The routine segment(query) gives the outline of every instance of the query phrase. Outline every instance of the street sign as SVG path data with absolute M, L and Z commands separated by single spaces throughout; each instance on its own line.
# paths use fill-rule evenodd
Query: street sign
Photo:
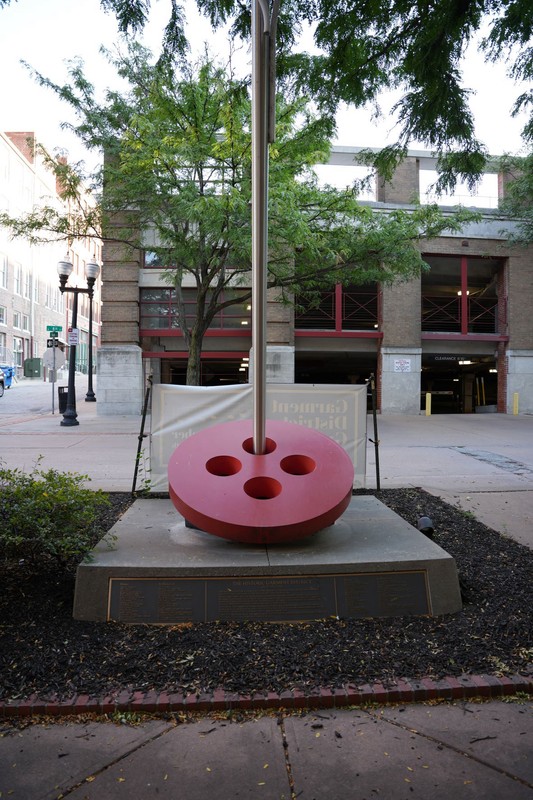
M 64 366 L 66 359 L 65 354 L 60 350 L 55 348 L 47 350 L 44 354 L 42 358 L 43 366 L 49 369 L 53 369 L 57 370 Z
M 54 325 L 47 325 L 46 328 L 47 332 L 59 332 L 63 331 L 62 326 Z
M 75 346 L 79 344 L 79 328 L 68 328 L 68 346 Z
M 49 338 L 51 339 L 47 339 L 47 348 L 58 347 L 59 347 L 59 340 L 56 338 Z

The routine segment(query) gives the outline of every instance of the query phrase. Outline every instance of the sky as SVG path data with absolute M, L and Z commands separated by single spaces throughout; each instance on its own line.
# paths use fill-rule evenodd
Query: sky
M 50 148 L 60 147 L 67 150 L 71 161 L 87 157 L 74 136 L 60 128 L 61 121 L 74 121 L 70 107 L 58 99 L 51 90 L 40 87 L 20 61 L 24 60 L 44 76 L 60 83 L 67 81 L 66 60 L 82 57 L 86 67 L 85 74 L 97 88 L 103 90 L 112 83 L 114 77 L 104 56 L 99 52 L 102 45 L 111 50 L 119 38 L 114 15 L 102 12 L 99 0 L 12 0 L 10 5 L 0 11 L 0 130 L 34 131 L 38 139 Z M 473 90 L 472 103 L 478 135 L 493 155 L 519 151 L 521 146 L 520 131 L 526 119 L 513 120 L 510 116 L 511 105 L 521 89 L 507 78 L 503 65 L 487 65 L 474 50 L 469 53 L 464 65 L 467 86 Z M 338 134 L 335 144 L 369 147 L 378 147 L 395 142 L 395 132 L 388 112 L 394 100 L 384 95 L 381 101 L 384 118 L 379 121 L 372 120 L 369 110 L 342 109 L 338 117 Z M 189 35 L 196 51 L 200 53 L 206 40 L 223 56 L 229 52 L 225 33 L 213 34 L 207 21 L 200 17 L 192 0 L 184 0 L 188 9 Z M 141 38 L 145 45 L 157 54 L 163 27 L 169 15 L 169 0 L 153 0 L 149 26 Z M 247 64 L 248 56 L 245 48 L 242 52 L 243 63 Z M 416 142 L 411 146 L 421 148 Z

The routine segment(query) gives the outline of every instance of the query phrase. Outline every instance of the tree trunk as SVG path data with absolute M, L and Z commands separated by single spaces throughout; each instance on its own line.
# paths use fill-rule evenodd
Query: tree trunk
M 186 383 L 188 385 L 200 385 L 201 379 L 201 356 L 203 340 L 203 334 L 194 328 L 190 332 L 189 350 L 187 366 Z

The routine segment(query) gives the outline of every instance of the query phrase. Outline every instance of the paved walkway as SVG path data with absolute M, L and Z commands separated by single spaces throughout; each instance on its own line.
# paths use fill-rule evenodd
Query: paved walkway
M 473 514 L 483 523 L 533 548 L 533 416 L 515 416 L 495 414 L 418 416 L 388 415 L 378 417 L 380 488 L 420 487 Z M 14 386 L 0 401 L 0 458 L 9 466 L 28 470 L 43 455 L 42 466 L 89 474 L 92 488 L 113 491 L 131 491 L 141 424 L 140 416 L 98 416 L 96 403 L 85 402 L 86 378 L 79 376 L 77 384 L 78 427 L 60 426 L 62 415 L 50 411 L 50 385 L 41 384 L 42 401 L 34 403 L 35 411 L 19 413 L 13 399 L 29 390 L 28 384 Z M 376 457 L 374 443 L 367 441 L 367 487 L 376 488 Z M 142 441 L 143 455 L 149 455 L 149 438 Z M 145 478 L 143 457 L 137 489 Z M 373 439 L 373 423 L 369 416 L 367 434 Z M 149 433 L 149 418 L 145 429 Z
M 15 800 L 49 800 L 69 797 L 73 800 L 102 800 L 159 798 L 163 800 L 194 800 L 249 798 L 316 800 L 409 800 L 416 797 L 426 800 L 531 800 L 533 796 L 533 719 L 531 703 L 522 701 L 507 703 L 494 702 L 396 706 L 334 711 L 324 710 L 302 714 L 222 715 L 172 721 L 163 717 L 138 724 L 131 715 L 116 716 L 115 724 L 88 720 L 38 723 L 19 731 L 7 724 L 0 728 L 0 797 Z
M 141 424 L 141 416 L 98 416 L 96 402 L 85 402 L 87 379 L 84 375 L 76 378 L 76 400 L 79 426 L 65 427 L 60 424 L 63 419 L 56 405 L 54 415 L 51 410 L 50 384 L 21 382 L 6 392 L 0 400 L 0 457 L 6 465 L 29 471 L 40 457 L 42 467 L 87 474 L 90 479 L 91 488 L 109 491 L 131 491 Z M 148 447 L 148 440 L 143 441 L 143 450 Z M 25 410 L 19 412 L 19 405 Z
M 407 800 L 411 798 L 509 800 L 533 800 L 533 705 L 526 695 L 481 703 L 464 700 L 438 704 L 379 705 L 352 709 L 331 709 L 324 693 L 324 709 L 302 714 L 296 711 L 225 712 L 223 702 L 214 713 L 176 719 L 167 714 L 138 724 L 134 709 L 115 713 L 115 724 L 88 717 L 48 719 L 18 730 L 8 718 L 0 723 L 0 797 L 26 800 L 70 797 L 75 800 L 155 797 L 194 800 L 252 797 L 321 800 Z M 382 488 L 413 486 L 423 488 L 468 511 L 492 527 L 533 548 L 533 417 L 493 415 L 444 416 L 378 417 L 380 482 Z M 29 469 L 40 455 L 44 466 L 89 474 L 94 489 L 131 491 L 141 417 L 98 417 L 96 403 L 85 403 L 82 379 L 78 401 L 79 427 L 61 428 L 59 415 L 38 409 L 20 414 L 12 398 L 25 387 L 15 386 L 9 407 L 0 405 L 0 457 L 7 466 Z M 375 446 L 368 442 L 367 486 L 376 487 Z M 489 682 L 479 686 L 481 693 L 491 694 Z M 470 683 L 470 694 L 476 694 L 476 682 Z M 513 692 L 512 681 L 504 691 Z
M 411 416 L 387 415 L 378 417 L 379 457 L 381 488 L 420 487 L 469 512 L 485 524 L 533 548 L 533 416 L 515 416 L 495 414 L 455 415 Z M 368 444 L 367 486 L 376 488 L 376 477 L 374 445 Z M 369 436 L 373 436 L 372 422 L 369 418 L 368 427 Z

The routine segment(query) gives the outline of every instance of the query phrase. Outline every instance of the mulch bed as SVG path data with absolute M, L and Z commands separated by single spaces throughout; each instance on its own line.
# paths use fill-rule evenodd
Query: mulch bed
M 31 696 L 66 698 L 78 694 L 97 696 L 124 690 L 187 693 L 207 693 L 219 687 L 240 694 L 297 689 L 308 691 L 318 687 L 332 688 L 351 683 L 393 682 L 397 678 L 439 677 L 469 673 L 500 675 L 513 674 L 531 675 L 533 671 L 532 593 L 533 551 L 475 521 L 471 516 L 418 489 L 370 491 L 414 526 L 421 515 L 430 516 L 435 526 L 434 540 L 457 560 L 465 608 L 459 613 L 440 617 L 348 620 L 330 619 L 302 624 L 212 623 L 168 627 L 80 622 L 72 618 L 74 567 L 63 572 L 46 563 L 38 573 L 18 563 L 4 562 L 0 607 L 0 701 Z M 100 522 L 106 531 L 133 501 L 129 494 L 110 494 L 112 505 Z

